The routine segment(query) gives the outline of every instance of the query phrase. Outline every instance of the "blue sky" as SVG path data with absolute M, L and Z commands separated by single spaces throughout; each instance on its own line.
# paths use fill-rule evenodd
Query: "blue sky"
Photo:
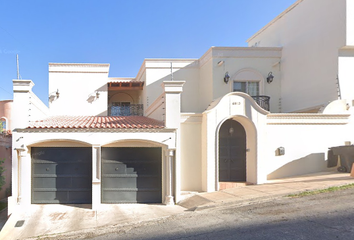
M 141 0 L 74 0 L 49 1 L 45 0 L 0 0 L 0 100 L 12 99 L 12 79 L 17 78 L 16 63 L 16 54 L 19 54 L 20 72 L 22 79 L 32 79 L 35 84 L 33 91 L 44 103 L 48 104 L 48 62 L 85 63 L 110 63 L 110 77 L 135 77 L 142 63 L 145 58 L 199 58 L 212 46 L 247 46 L 246 40 L 270 21 L 296 1 L 294 0 Z

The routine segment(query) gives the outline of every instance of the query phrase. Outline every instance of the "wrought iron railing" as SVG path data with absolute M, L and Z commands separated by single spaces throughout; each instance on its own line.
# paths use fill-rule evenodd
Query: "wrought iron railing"
M 268 96 L 264 96 L 260 95 L 262 96 L 252 96 L 252 97 L 256 102 L 259 106 L 265 110 L 269 111 L 270 109 L 270 97 Z
M 109 109 L 109 116 L 143 116 L 144 113 L 143 108 L 143 104 L 131 104 L 128 106 L 111 106 Z

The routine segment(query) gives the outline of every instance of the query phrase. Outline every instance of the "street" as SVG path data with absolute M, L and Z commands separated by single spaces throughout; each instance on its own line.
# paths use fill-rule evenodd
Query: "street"
M 286 197 L 269 202 L 244 206 L 228 206 L 203 210 L 196 212 L 191 212 L 162 220 L 113 229 L 108 233 L 92 238 L 93 239 L 166 239 L 269 239 L 352 239 L 354 238 L 354 189 L 333 192 L 298 198 L 290 198 Z

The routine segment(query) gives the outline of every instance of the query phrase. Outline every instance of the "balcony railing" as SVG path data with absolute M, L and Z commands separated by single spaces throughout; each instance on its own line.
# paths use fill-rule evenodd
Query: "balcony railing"
M 270 109 L 270 97 L 268 96 L 252 96 L 252 97 L 256 102 L 259 106 L 265 110 L 269 111 Z
M 111 106 L 109 109 L 109 116 L 143 116 L 144 111 L 143 110 L 143 104 L 131 104 L 128 106 Z

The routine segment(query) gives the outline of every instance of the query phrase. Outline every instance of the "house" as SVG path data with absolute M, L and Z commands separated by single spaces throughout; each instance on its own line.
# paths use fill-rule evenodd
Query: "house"
M 195 191 L 216 191 L 232 186 L 236 182 L 246 182 L 252 184 L 262 184 L 272 179 L 322 171 L 326 169 L 326 156 L 328 147 L 353 143 L 353 100 L 351 89 L 354 38 L 353 1 L 339 0 L 299 0 L 248 40 L 249 47 L 212 47 L 199 59 L 145 59 L 135 78 L 109 78 L 109 64 L 49 63 L 49 107 L 43 104 L 32 91 L 34 84 L 31 80 L 13 80 L 14 91 L 13 114 L 13 162 L 12 195 L 9 199 L 9 213 L 36 203 L 91 203 L 94 210 L 104 203 L 158 203 L 173 204 L 181 200 L 184 192 Z M 337 34 L 327 34 L 332 30 Z
M 2 187 L 0 194 L 0 199 L 4 199 L 10 195 L 11 187 L 11 177 L 12 145 L 12 139 L 11 124 L 12 116 L 11 118 L 12 110 L 12 100 L 4 100 L 0 102 L 0 160 L 4 160 L 4 163 L 0 165 L 4 168 L 4 172 L 2 174 L 4 177 L 5 183 Z

